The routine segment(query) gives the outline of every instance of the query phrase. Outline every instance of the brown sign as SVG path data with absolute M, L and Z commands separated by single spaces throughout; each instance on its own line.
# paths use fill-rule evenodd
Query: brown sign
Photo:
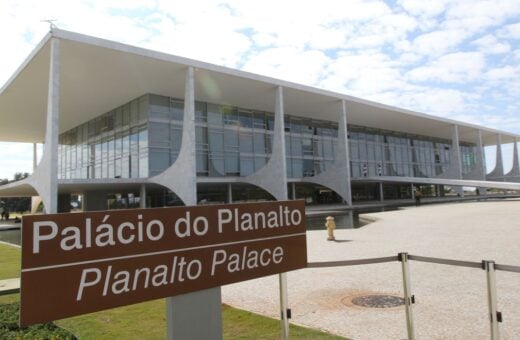
M 22 221 L 22 259 L 20 324 L 24 326 L 165 297 L 172 296 L 306 267 L 307 262 L 304 201 L 280 201 L 273 202 L 186 207 L 105 211 L 95 212 L 25 216 Z

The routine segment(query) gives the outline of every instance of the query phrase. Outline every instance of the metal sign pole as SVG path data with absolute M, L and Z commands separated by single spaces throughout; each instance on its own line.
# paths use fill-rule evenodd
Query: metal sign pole
M 408 340 L 415 340 L 414 329 L 413 316 L 412 305 L 411 307 L 413 296 L 412 298 L 411 291 L 410 272 L 409 268 L 408 253 L 399 253 L 398 258 L 402 265 L 403 282 L 404 298 L 406 316 L 407 330 Z
M 281 317 L 282 339 L 286 340 L 289 339 L 289 332 L 288 309 L 288 301 L 287 278 L 287 273 L 280 273 L 279 276 L 280 301 Z
M 497 299 L 496 288 L 495 269 L 495 265 L 494 261 L 488 261 L 484 260 L 483 263 L 483 268 L 486 272 L 487 281 L 488 305 L 490 317 L 490 324 L 491 340 L 499 340 L 499 326 L 498 328 L 499 316 L 501 320 L 501 314 L 497 310 Z

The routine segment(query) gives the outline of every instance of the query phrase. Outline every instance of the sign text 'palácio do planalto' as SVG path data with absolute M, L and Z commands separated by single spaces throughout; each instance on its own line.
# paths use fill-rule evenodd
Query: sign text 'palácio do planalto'
M 27 216 L 22 220 L 22 258 L 20 322 L 23 326 L 150 300 L 187 293 L 306 267 L 307 263 L 304 201 L 279 201 L 273 202 L 169 208 L 124 210 Z

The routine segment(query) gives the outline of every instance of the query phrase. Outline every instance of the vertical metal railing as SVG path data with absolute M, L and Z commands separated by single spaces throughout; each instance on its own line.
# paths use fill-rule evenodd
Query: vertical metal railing
M 485 260 L 482 262 L 483 268 L 486 272 L 487 284 L 488 308 L 489 312 L 490 330 L 490 338 L 493 340 L 499 340 L 499 329 L 498 324 L 501 320 L 501 314 L 497 310 L 497 297 L 496 288 L 495 265 L 495 261 L 487 261 Z
M 407 253 L 399 253 L 398 258 L 401 263 L 402 268 L 403 284 L 404 301 L 406 318 L 407 332 L 408 340 L 415 340 L 414 324 L 413 319 L 413 308 L 412 310 L 413 297 L 411 293 L 411 283 L 410 276 L 409 259 Z
M 409 261 L 414 261 L 448 265 L 460 267 L 479 268 L 484 269 L 486 273 L 487 283 L 487 289 L 488 311 L 490 326 L 490 340 L 499 340 L 499 325 L 502 321 L 502 313 L 497 310 L 497 298 L 496 279 L 495 274 L 496 270 L 520 273 L 520 266 L 494 264 L 496 263 L 493 261 L 474 262 L 412 255 L 404 252 L 397 255 L 399 256 L 365 259 L 348 260 L 342 261 L 318 262 L 312 262 L 308 264 L 308 268 L 318 268 L 359 265 L 372 264 L 397 261 L 401 261 L 403 284 L 403 295 L 406 319 L 407 331 L 407 338 L 410 340 L 415 340 L 415 329 L 412 306 L 415 302 L 415 298 L 411 291 L 411 285 Z
M 279 295 L 280 299 L 281 319 L 281 332 L 282 330 L 281 339 L 285 340 L 289 339 L 289 322 L 288 320 L 290 316 L 288 306 L 288 300 L 287 277 L 287 273 L 281 273 L 277 276 L 279 276 Z

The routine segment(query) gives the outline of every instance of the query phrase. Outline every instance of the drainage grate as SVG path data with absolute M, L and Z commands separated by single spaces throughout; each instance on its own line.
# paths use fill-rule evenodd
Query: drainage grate
M 374 308 L 390 308 L 399 306 L 404 305 L 404 299 L 400 297 L 396 296 L 388 295 L 363 295 L 361 296 L 356 296 L 351 299 L 352 304 L 363 307 Z

